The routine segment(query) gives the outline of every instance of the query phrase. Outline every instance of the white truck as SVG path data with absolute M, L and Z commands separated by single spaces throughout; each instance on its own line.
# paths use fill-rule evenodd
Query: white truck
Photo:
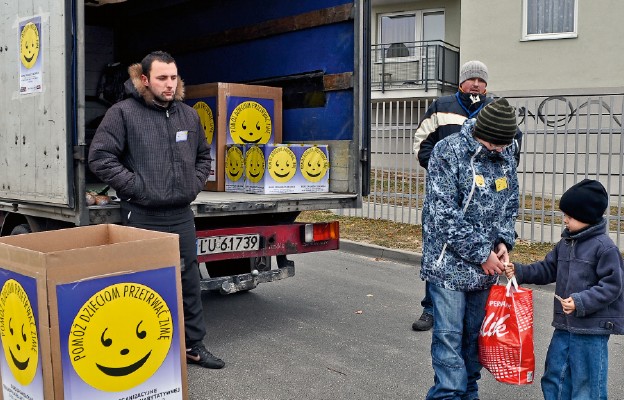
M 91 174 L 87 165 L 88 146 L 99 121 L 108 108 L 116 83 L 108 73 L 116 67 L 135 63 L 152 50 L 166 50 L 174 56 L 186 85 L 214 82 L 229 82 L 281 87 L 283 91 L 283 143 L 328 143 L 331 163 L 329 193 L 271 195 L 202 191 L 192 205 L 196 220 L 199 259 L 202 264 L 202 289 L 228 293 L 252 289 L 259 283 L 294 276 L 294 263 L 286 258 L 288 254 L 335 249 L 339 246 L 338 222 L 310 224 L 294 222 L 300 211 L 359 207 L 368 190 L 370 142 L 369 103 L 369 4 L 367 0 L 275 0 L 268 2 L 241 0 L 215 1 L 183 0 L 13 0 L 0 3 L 0 235 L 8 235 L 103 223 L 120 223 L 119 208 L 115 201 L 105 205 L 87 205 L 86 192 L 102 190 L 104 185 Z M 244 237 L 258 246 L 234 246 L 231 239 Z M 272 268 L 271 257 L 278 264 Z

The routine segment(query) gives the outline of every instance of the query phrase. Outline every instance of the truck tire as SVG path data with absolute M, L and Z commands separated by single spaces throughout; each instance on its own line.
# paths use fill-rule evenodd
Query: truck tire
M 32 231 L 29 225 L 27 224 L 21 224 L 14 227 L 11 232 L 10 235 L 17 235 L 31 233 Z

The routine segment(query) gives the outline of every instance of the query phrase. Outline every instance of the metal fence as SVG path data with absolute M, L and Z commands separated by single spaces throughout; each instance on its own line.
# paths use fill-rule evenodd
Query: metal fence
M 521 98 L 507 98 L 517 108 L 518 124 L 524 134 L 521 157 L 518 172 L 521 193 L 519 214 L 515 229 L 521 239 L 536 242 L 558 242 L 563 227 L 562 214 L 558 208 L 558 199 L 568 187 L 584 178 L 599 179 L 610 194 L 610 206 L 607 212 L 610 235 L 620 248 L 624 248 L 622 197 L 624 182 L 624 148 L 622 118 L 624 111 L 624 94 L 586 97 L 569 96 Z M 420 167 L 412 150 L 413 134 L 429 103 L 421 100 L 378 101 L 372 104 L 371 125 L 372 145 L 371 194 L 365 198 L 361 209 L 344 210 L 342 214 L 377 219 L 386 219 L 403 223 L 420 224 L 426 171 Z

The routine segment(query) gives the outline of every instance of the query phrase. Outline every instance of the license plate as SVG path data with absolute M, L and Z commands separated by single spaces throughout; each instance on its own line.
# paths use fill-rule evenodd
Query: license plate
M 198 238 L 197 243 L 197 254 L 199 255 L 225 253 L 228 252 L 238 252 L 259 250 L 260 246 L 260 239 L 258 234 L 251 234 L 249 235 L 238 235 L 216 236 L 204 238 Z

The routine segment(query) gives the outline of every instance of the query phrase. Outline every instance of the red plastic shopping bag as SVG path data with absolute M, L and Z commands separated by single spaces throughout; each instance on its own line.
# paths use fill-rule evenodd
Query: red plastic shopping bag
M 531 384 L 534 378 L 535 360 L 533 342 L 533 313 L 532 290 L 519 287 L 514 276 L 506 285 L 493 285 L 486 304 L 486 314 L 480 330 L 479 341 L 479 359 L 481 363 L 494 377 L 497 381 L 516 385 Z

